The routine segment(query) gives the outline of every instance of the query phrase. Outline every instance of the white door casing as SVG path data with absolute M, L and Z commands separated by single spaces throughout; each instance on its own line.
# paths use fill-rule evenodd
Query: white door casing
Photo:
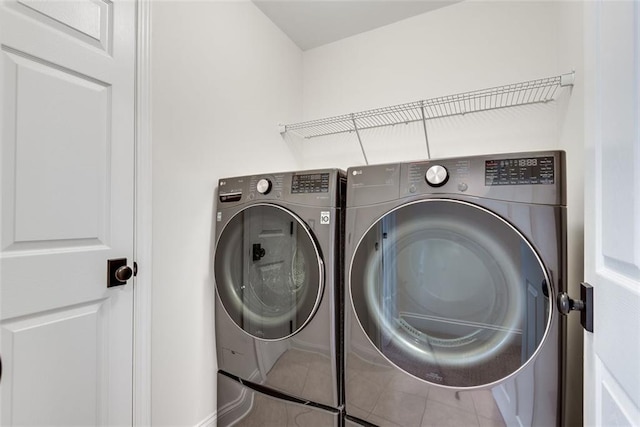
M 39 0 L 4 0 L 0 5 L 1 156 L 0 283 L 1 348 L 3 372 L 0 394 L 1 425 L 132 425 L 133 284 L 106 289 L 106 261 L 111 258 L 126 258 L 133 264 L 134 210 L 135 2 L 100 0 L 43 1 Z
M 605 426 L 640 425 L 640 123 L 640 4 L 636 1 L 601 1 L 585 3 L 585 136 L 586 140 L 585 185 L 585 278 L 594 287 L 594 333 L 585 333 L 584 362 L 584 424 L 590 426 Z

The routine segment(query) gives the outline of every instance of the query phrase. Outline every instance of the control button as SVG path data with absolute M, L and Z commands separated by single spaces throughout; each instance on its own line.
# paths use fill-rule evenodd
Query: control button
M 259 193 L 264 195 L 269 193 L 272 187 L 272 186 L 271 182 L 267 179 L 266 178 L 262 178 L 257 182 L 256 189 Z
M 411 193 L 415 193 L 416 191 L 417 190 L 415 185 L 411 185 L 409 188 L 409 192 Z
M 433 187 L 439 187 L 443 185 L 447 182 L 449 176 L 446 168 L 440 165 L 434 165 L 429 168 L 426 173 L 425 178 L 428 184 Z
M 468 189 L 468 185 L 466 183 L 462 182 L 458 184 L 458 190 L 462 192 L 464 192 Z

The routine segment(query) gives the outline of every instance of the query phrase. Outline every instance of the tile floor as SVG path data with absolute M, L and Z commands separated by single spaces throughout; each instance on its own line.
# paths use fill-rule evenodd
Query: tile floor
M 346 380 L 347 398 L 347 413 L 383 427 L 400 427 L 452 426 L 503 427 L 505 423 L 500 413 L 490 390 L 483 390 L 459 392 L 438 387 L 433 387 L 393 369 L 369 362 L 351 354 L 349 361 L 349 369 Z
M 503 427 L 505 423 L 496 405 L 490 390 L 459 392 L 431 386 L 390 368 L 351 355 L 346 381 L 348 413 L 381 427 L 473 426 L 480 427 Z M 283 353 L 268 373 L 265 385 L 299 396 L 321 400 L 330 394 L 332 383 L 332 374 L 329 358 L 316 353 L 293 349 Z M 286 426 L 333 426 L 333 419 L 326 414 L 293 404 L 278 405 L 256 393 L 252 409 L 238 425 L 243 426 L 256 426 L 283 425 L 281 420 L 288 419 Z
M 264 385 L 295 396 L 330 406 L 334 406 L 335 393 L 331 360 L 328 356 L 317 353 L 295 349 L 291 349 L 283 353 L 267 374 L 267 378 Z
M 283 353 L 266 375 L 266 380 L 263 385 L 300 398 L 311 400 L 331 406 L 334 394 L 333 388 L 331 359 L 327 356 L 318 353 L 294 349 L 290 349 Z M 242 427 L 333 427 L 338 425 L 338 415 L 311 407 L 292 403 L 288 403 L 270 398 L 258 393 L 253 393 L 253 400 L 250 411 L 233 426 Z

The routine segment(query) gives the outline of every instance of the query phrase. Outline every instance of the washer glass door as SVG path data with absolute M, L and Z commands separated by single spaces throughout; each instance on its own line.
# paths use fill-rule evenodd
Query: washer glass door
M 427 382 L 454 387 L 477 387 L 493 384 L 512 375 L 532 360 L 545 338 L 551 319 L 549 280 L 538 256 L 524 237 L 503 219 L 483 208 L 465 202 L 439 199 L 419 201 L 402 206 L 386 214 L 367 231 L 356 247 L 349 274 L 351 299 L 358 321 L 372 343 L 386 358 L 401 369 Z
M 311 319 L 319 304 L 323 289 L 324 268 L 317 245 L 305 223 L 291 212 L 279 206 L 266 204 L 255 204 L 237 213 L 225 226 L 217 242 L 214 264 L 217 293 L 227 313 L 236 324 L 250 335 L 267 340 L 279 340 L 295 334 Z

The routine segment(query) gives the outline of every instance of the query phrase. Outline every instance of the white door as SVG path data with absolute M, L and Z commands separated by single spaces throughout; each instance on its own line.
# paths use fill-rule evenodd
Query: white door
M 8 0 L 0 2 L 0 30 L 1 208 L 1 280 L 0 299 L 2 378 L 0 386 L 1 425 L 132 425 L 132 336 L 133 282 L 107 289 L 107 259 L 126 258 L 133 264 L 135 21 L 135 1 L 103 0 Z
M 585 3 L 585 136 L 586 140 L 585 195 L 585 277 L 594 287 L 594 333 L 585 333 L 584 385 L 584 420 L 587 426 L 640 426 L 640 38 L 640 3 L 636 1 L 598 1 Z

